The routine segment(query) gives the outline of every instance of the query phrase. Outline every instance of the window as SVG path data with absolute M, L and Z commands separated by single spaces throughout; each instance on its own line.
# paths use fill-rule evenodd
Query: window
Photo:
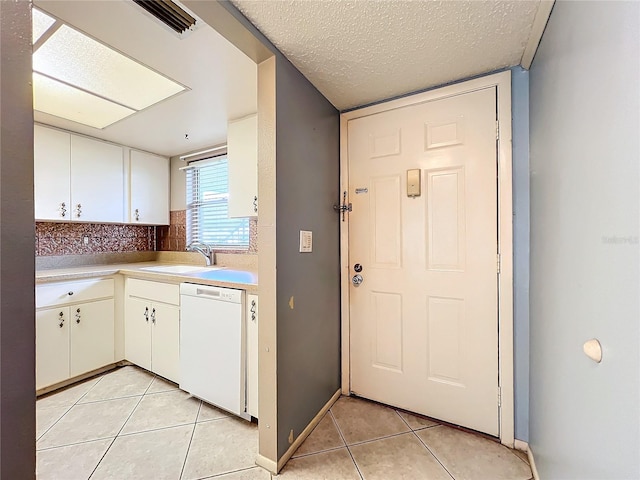
M 190 163 L 186 170 L 187 208 L 187 244 L 194 242 L 201 242 L 216 248 L 245 250 L 249 248 L 249 218 L 228 218 L 228 163 L 226 155 L 208 159 Z

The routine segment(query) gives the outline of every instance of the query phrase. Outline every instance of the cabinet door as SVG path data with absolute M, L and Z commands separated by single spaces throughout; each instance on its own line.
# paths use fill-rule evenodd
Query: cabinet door
M 180 311 L 178 307 L 162 304 L 154 303 L 152 307 L 152 320 L 153 324 L 152 331 L 152 371 L 157 374 L 174 382 L 179 384 L 180 362 Z
M 72 377 L 100 368 L 113 363 L 115 358 L 114 349 L 114 299 L 108 299 L 99 301 L 73 305 L 70 308 L 71 319 L 70 326 L 70 372 Z
M 257 166 L 257 114 L 242 119 L 230 122 L 228 128 L 227 148 L 228 154 L 229 193 L 228 208 L 228 217 L 246 217 L 257 216 L 257 197 L 258 193 Z
M 69 332 L 70 328 L 69 307 L 62 307 L 43 310 L 36 312 L 36 389 L 40 389 L 70 378 L 69 363 Z
M 137 298 L 127 297 L 125 301 L 125 358 L 129 361 L 147 370 L 151 370 L 151 303 Z
M 247 328 L 247 333 L 246 337 L 247 343 L 246 358 L 247 380 L 247 413 L 252 416 L 258 418 L 258 296 L 251 294 L 247 296 L 247 312 L 246 316 Z
M 70 193 L 70 163 L 71 137 L 69 133 L 36 125 L 34 125 L 34 178 L 35 216 L 36 220 L 70 220 L 71 216 Z
M 124 222 L 124 185 L 123 152 L 122 147 L 80 136 L 71 135 L 71 216 L 73 220 L 80 221 L 107 222 Z
M 161 225 L 169 224 L 169 159 L 143 152 L 131 150 L 130 155 L 130 202 L 129 223 L 135 223 Z

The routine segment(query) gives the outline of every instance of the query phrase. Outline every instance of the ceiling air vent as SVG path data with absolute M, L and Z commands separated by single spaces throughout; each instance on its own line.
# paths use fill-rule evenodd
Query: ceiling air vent
M 175 3 L 169 0 L 132 0 L 138 5 L 161 21 L 177 33 L 181 34 L 190 29 L 195 25 L 197 20 Z

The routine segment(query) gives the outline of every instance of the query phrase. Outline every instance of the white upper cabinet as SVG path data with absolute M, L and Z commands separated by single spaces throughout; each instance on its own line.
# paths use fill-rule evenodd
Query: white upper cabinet
M 122 223 L 124 219 L 124 178 L 123 147 L 81 136 L 71 135 L 71 215 L 73 220 L 99 222 L 115 222 Z
M 35 218 L 41 220 L 71 220 L 70 169 L 71 135 L 66 132 L 34 125 L 34 179 L 35 201 Z
M 229 182 L 229 190 L 228 213 L 229 217 L 249 217 L 258 215 L 258 189 L 257 166 L 258 153 L 257 142 L 257 113 L 248 117 L 229 122 L 227 142 Z
M 130 150 L 130 200 L 128 222 L 133 223 L 160 225 L 169 223 L 169 159 L 144 152 Z
M 169 224 L 169 158 L 138 151 L 102 141 L 39 125 L 34 125 L 34 158 L 35 220 L 45 220 L 114 223 L 133 223 L 149 225 Z M 125 162 L 125 151 L 130 153 L 130 162 Z M 127 167 L 129 175 L 125 175 Z

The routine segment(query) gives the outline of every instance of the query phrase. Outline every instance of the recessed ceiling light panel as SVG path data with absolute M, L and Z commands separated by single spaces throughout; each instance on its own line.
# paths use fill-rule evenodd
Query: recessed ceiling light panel
M 46 31 L 54 24 L 56 20 L 43 12 L 34 8 L 32 10 L 32 43 L 35 44 Z
M 33 70 L 38 72 L 135 110 L 141 110 L 184 90 L 185 87 L 173 81 L 70 27 L 63 25 L 33 54 Z
M 101 129 L 135 113 L 136 111 L 96 96 L 40 74 L 33 73 L 34 109 L 42 112 L 96 128 Z

